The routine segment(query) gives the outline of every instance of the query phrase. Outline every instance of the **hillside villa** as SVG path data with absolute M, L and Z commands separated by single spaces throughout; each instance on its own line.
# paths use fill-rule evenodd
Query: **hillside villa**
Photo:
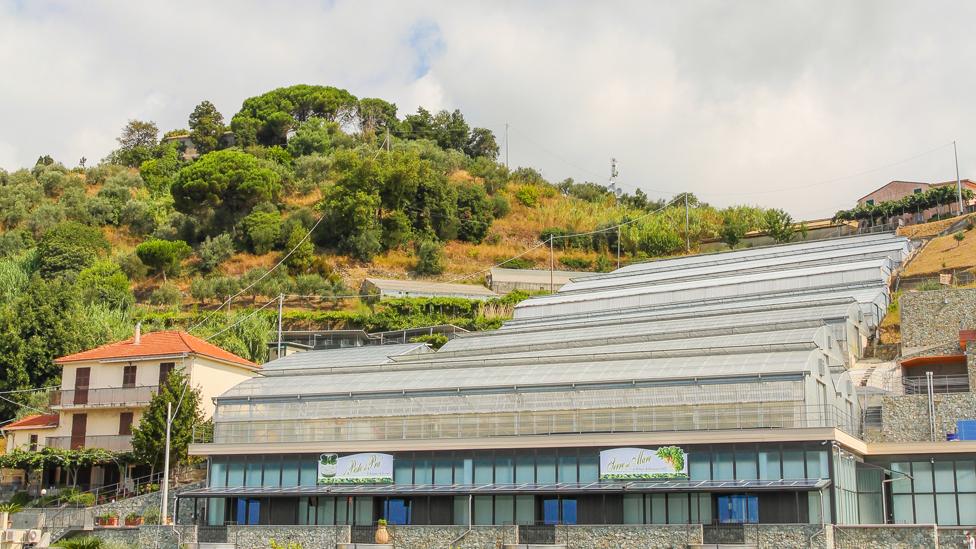
M 53 413 L 28 416 L 3 427 L 7 451 L 20 447 L 36 450 L 46 447 L 65 448 L 101 448 L 112 451 L 131 450 L 131 434 L 159 387 L 173 370 L 185 372 L 191 386 L 201 390 L 201 410 L 208 419 L 214 414 L 213 398 L 241 382 L 257 375 L 260 366 L 185 332 L 165 331 L 142 334 L 138 325 L 134 337 L 55 359 L 62 369 L 60 389 L 51 393 L 50 409 Z M 119 482 L 117 467 L 96 467 L 81 477 L 81 484 L 95 486 Z M 24 482 L 23 471 L 5 474 L 7 482 Z M 50 471 L 42 484 L 56 484 L 57 472 Z

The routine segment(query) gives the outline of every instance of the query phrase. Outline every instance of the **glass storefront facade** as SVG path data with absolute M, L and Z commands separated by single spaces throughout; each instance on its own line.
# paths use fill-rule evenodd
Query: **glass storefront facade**
M 948 459 L 942 458 L 895 460 L 878 464 L 890 470 L 885 492 L 890 501 L 889 520 L 897 524 L 937 524 L 941 526 L 967 526 L 976 524 L 976 459 Z
M 208 484 L 211 488 L 245 488 L 240 497 L 207 499 L 206 519 L 209 524 L 235 523 L 252 524 L 369 524 L 382 517 L 396 524 L 468 524 L 469 516 L 474 524 L 578 523 L 583 524 L 676 524 L 724 522 L 819 522 L 822 492 L 784 489 L 751 494 L 748 481 L 806 481 L 830 478 L 828 450 L 821 444 L 780 444 L 702 445 L 686 447 L 688 464 L 687 489 L 674 488 L 659 492 L 623 493 L 592 493 L 600 484 L 600 448 L 580 448 L 415 452 L 393 453 L 393 482 L 367 496 L 347 496 L 322 493 L 311 494 L 289 493 L 289 488 L 303 487 L 306 492 L 317 486 L 318 454 L 286 455 L 212 456 Z M 409 495 L 413 486 L 451 487 L 446 495 Z M 733 486 L 714 491 L 698 481 L 741 481 L 741 492 Z M 531 486 L 529 493 L 512 493 L 512 485 Z

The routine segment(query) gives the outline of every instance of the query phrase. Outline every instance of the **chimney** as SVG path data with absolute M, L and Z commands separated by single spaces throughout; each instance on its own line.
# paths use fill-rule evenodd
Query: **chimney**
M 139 345 L 141 342 L 141 322 L 137 322 L 136 326 L 135 327 L 135 331 L 133 343 L 135 345 Z

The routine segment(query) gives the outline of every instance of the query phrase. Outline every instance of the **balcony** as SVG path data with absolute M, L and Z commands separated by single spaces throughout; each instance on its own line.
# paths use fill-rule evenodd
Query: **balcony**
M 88 448 L 100 448 L 111 451 L 128 451 L 132 449 L 132 439 L 131 435 L 93 435 L 95 436 L 75 437 L 70 436 L 46 437 L 46 445 L 52 448 L 65 449 Z
M 147 406 L 151 399 L 158 391 L 158 386 L 137 386 L 135 387 L 79 389 L 54 391 L 50 394 L 50 405 L 52 409 L 122 408 Z

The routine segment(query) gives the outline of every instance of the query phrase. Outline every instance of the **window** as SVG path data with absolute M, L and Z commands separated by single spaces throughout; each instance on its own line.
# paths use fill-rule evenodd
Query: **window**
M 175 367 L 175 363 L 168 362 L 166 363 L 161 363 L 159 369 L 159 385 L 163 385 L 167 379 L 169 375 Z
M 920 188 L 916 188 L 913 190 L 913 194 L 918 194 L 922 193 L 922 189 Z
M 119 418 L 119 435 L 132 435 L 133 412 L 121 412 Z
M 128 365 L 123 368 L 123 379 L 122 386 L 125 388 L 130 388 L 135 387 L 136 381 L 136 365 Z
M 870 206 L 870 205 L 874 205 L 875 202 L 874 199 L 868 199 L 867 201 L 866 199 L 866 204 Z
M 38 447 L 38 435 L 32 433 L 29 437 L 29 450 L 33 452 L 33 451 L 37 451 Z

